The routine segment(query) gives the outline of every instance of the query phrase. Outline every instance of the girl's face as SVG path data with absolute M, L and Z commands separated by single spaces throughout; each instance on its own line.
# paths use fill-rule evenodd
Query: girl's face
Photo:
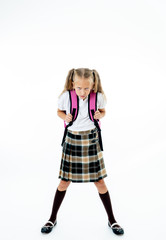
M 91 90 L 92 89 L 94 84 L 91 81 L 91 79 L 83 78 L 76 76 L 78 77 L 76 77 L 74 82 L 72 82 L 73 86 L 74 90 L 75 88 L 76 93 L 80 98 L 84 100 L 89 94 Z

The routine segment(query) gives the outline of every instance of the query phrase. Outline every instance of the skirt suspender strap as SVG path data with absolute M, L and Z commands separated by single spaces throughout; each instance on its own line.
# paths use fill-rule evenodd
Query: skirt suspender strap
M 67 133 L 68 127 L 72 125 L 73 123 L 73 121 L 71 121 L 65 128 L 63 137 L 61 145 L 62 147 L 65 140 Z
M 94 119 L 94 123 L 98 131 L 99 142 L 101 149 L 101 151 L 103 151 L 103 147 L 101 134 L 101 130 L 98 123 L 96 119 Z

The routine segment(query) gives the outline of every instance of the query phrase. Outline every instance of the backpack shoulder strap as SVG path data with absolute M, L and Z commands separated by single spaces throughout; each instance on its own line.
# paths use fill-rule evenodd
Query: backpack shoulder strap
M 75 121 L 78 115 L 79 105 L 79 100 L 77 95 L 75 91 L 76 90 L 68 90 L 69 94 L 70 106 L 70 114 L 72 114 L 73 118 L 72 122 Z M 64 127 L 66 127 L 66 124 L 64 120 Z
M 88 106 L 89 118 L 93 121 L 94 121 L 93 114 L 93 110 L 95 113 L 96 109 L 96 93 L 94 92 L 90 92 L 90 94 L 88 96 Z
M 94 123 L 94 114 L 96 110 L 97 112 L 97 96 L 98 92 L 95 93 L 93 90 L 89 95 L 88 98 L 88 109 L 89 117 Z M 99 122 L 99 128 L 101 124 L 100 120 L 96 120 Z
M 78 115 L 79 107 L 79 100 L 77 95 L 75 91 L 76 90 L 69 90 L 70 98 L 70 112 L 73 116 L 73 121 L 75 121 Z

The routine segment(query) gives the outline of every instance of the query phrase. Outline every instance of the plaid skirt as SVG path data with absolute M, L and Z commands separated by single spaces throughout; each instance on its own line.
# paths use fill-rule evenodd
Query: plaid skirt
M 98 136 L 97 128 L 89 130 L 85 131 L 75 131 L 67 130 L 67 134 L 64 142 L 62 148 L 62 154 L 60 167 L 59 174 L 59 178 L 66 181 L 79 182 L 94 182 L 99 180 L 107 176 L 107 171 L 106 173 L 105 165 L 102 152 L 100 146 Z

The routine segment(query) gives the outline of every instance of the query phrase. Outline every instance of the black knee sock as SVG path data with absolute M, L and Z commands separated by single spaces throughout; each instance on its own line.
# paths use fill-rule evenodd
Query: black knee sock
M 110 222 L 110 224 L 112 224 L 117 221 L 115 219 L 114 217 L 112 208 L 111 201 L 108 190 L 106 193 L 102 194 L 98 192 L 101 199 L 106 210 L 108 217 L 108 218 Z
M 66 193 L 66 190 L 62 191 L 59 191 L 58 188 L 57 188 L 54 199 L 54 202 L 53 203 L 51 217 L 50 215 L 49 221 L 52 221 L 54 223 L 56 219 L 57 213 L 59 208 Z

